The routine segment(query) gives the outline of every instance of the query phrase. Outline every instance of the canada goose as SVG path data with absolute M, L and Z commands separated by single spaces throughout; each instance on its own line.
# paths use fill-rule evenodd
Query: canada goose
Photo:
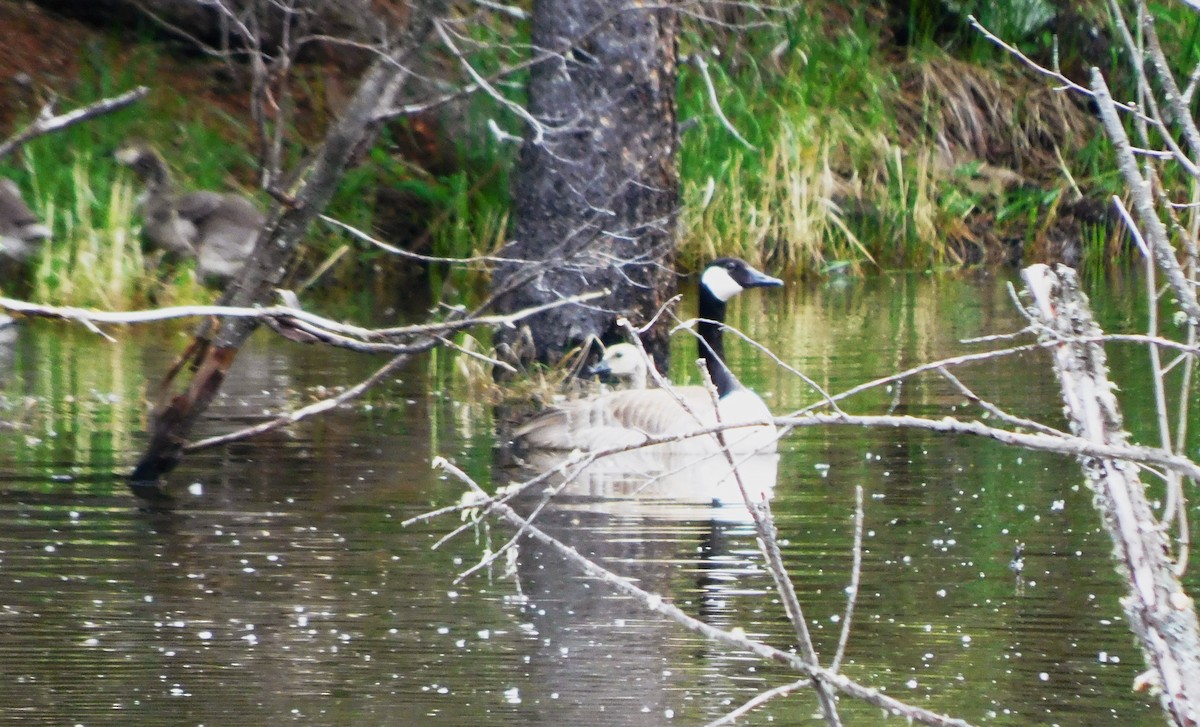
M 43 224 L 26 204 L 19 188 L 12 180 L 0 177 L 0 258 L 5 258 L 16 263 L 22 263 L 30 257 L 42 241 L 52 235 L 50 228 Z
M 258 232 L 265 222 L 265 216 L 251 201 L 240 195 L 201 191 L 181 195 L 177 193 L 166 164 L 155 150 L 145 145 L 132 145 L 120 149 L 115 156 L 119 162 L 130 167 L 146 187 L 140 201 L 145 234 L 151 243 L 181 258 L 198 258 L 198 273 L 201 278 L 224 282 L 238 274 L 253 251 Z
M 635 388 L 566 403 L 536 415 L 514 432 L 513 443 L 522 448 L 595 451 L 644 443 L 648 438 L 684 434 L 701 429 L 744 422 L 754 425 L 727 430 L 722 437 L 734 452 L 775 452 L 776 439 L 769 409 L 757 395 L 740 384 L 724 362 L 722 329 L 727 301 L 747 288 L 781 286 L 783 281 L 760 272 L 738 258 L 721 258 L 707 265 L 699 280 L 699 353 L 717 390 L 717 404 L 704 386 L 673 386 L 666 389 Z M 645 381 L 647 370 L 642 354 L 627 343 L 612 346 L 597 368 L 633 381 L 635 386 Z M 664 445 L 671 452 L 693 451 L 710 452 L 717 448 L 716 438 L 704 434 Z

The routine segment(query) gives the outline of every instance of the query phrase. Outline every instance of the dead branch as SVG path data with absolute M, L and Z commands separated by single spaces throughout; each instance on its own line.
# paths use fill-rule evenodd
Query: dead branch
M 140 86 L 120 95 L 103 99 L 66 113 L 55 115 L 52 109 L 53 102 L 46 105 L 39 113 L 38 119 L 0 143 L 0 159 L 29 141 L 44 135 L 60 131 L 69 127 L 123 108 L 143 99 L 149 92 L 149 87 Z
M 856 501 L 854 523 L 854 539 L 852 553 L 851 581 L 847 589 L 847 603 L 842 622 L 842 626 L 835 654 L 830 666 L 830 671 L 837 672 L 843 659 L 848 641 L 860 584 L 862 560 L 862 545 L 864 525 L 864 503 L 863 489 L 861 485 L 855 487 Z
M 280 286 L 300 239 L 331 198 L 355 149 L 371 132 L 377 110 L 391 106 L 407 76 L 406 61 L 432 32 L 435 20 L 448 10 L 445 0 L 424 0 L 410 4 L 409 25 L 401 39 L 385 58 L 377 59 L 364 75 L 352 99 L 347 104 L 340 119 L 328 130 L 323 145 L 281 196 L 287 200 L 287 207 L 277 202 L 264 229 L 260 233 L 255 253 L 236 282 L 222 295 L 221 304 L 247 308 L 265 303 Z M 205 411 L 216 394 L 242 344 L 258 326 L 257 318 L 235 318 L 204 324 L 163 385 L 164 398 L 154 413 L 150 442 L 130 477 L 131 486 L 141 491 L 152 491 L 161 477 L 171 471 L 181 459 L 188 432 Z M 171 396 L 168 391 L 175 374 L 187 367 L 193 376 L 181 393 Z
M 765 660 L 785 665 L 809 677 L 820 680 L 843 694 L 881 708 L 891 715 L 929 725 L 944 727 L 969 727 L 971 723 L 907 704 L 831 671 L 808 663 L 796 654 L 780 650 L 736 632 L 719 629 L 689 615 L 660 595 L 647 591 L 582 555 L 576 550 L 537 527 L 506 504 L 501 503 L 490 496 L 464 472 L 443 458 L 437 457 L 433 464 L 463 482 L 474 493 L 476 505 L 490 504 L 497 514 L 530 537 L 550 547 L 589 576 L 598 579 L 617 591 L 640 602 L 646 608 L 670 619 L 690 630 L 712 640 L 748 651 Z
M 797 681 L 770 689 L 760 693 L 735 709 L 714 721 L 708 723 L 705 727 L 719 727 L 736 724 L 738 719 L 747 715 L 754 710 L 774 699 L 785 696 L 800 689 L 810 686 L 811 679 L 802 679 Z
M 1098 69 L 1093 68 L 1091 81 L 1094 97 L 1097 103 L 1104 128 L 1114 146 L 1118 167 L 1132 196 L 1139 220 L 1142 234 L 1148 243 L 1159 266 L 1164 272 L 1180 307 L 1193 321 L 1200 321 L 1200 308 L 1194 288 L 1182 270 L 1166 229 L 1156 210 L 1150 184 L 1139 171 L 1129 140 L 1103 76 Z
M 1177 725 L 1200 725 L 1200 630 L 1193 601 L 1183 589 L 1169 557 L 1171 547 L 1150 506 L 1136 469 L 1121 459 L 1084 456 L 1079 460 L 1095 495 L 1093 502 L 1113 543 L 1117 568 L 1127 583 L 1127 595 L 1121 602 L 1160 692 L 1162 707 Z M 1122 446 L 1128 438 L 1108 374 L 1104 349 L 1096 344 L 1078 344 L 1062 340 L 1096 335 L 1099 331 L 1072 269 L 1060 265 L 1054 270 L 1045 265 L 1033 265 L 1023 271 L 1026 287 L 1034 301 L 1033 311 L 1044 327 L 1043 338 L 1060 343 L 1053 350 L 1055 372 L 1059 378 L 1071 428 L 1079 437 L 1107 446 Z
M 194 317 L 244 319 L 266 323 L 286 338 L 291 331 L 310 335 L 304 342 L 318 342 L 368 353 L 402 353 L 411 352 L 407 346 L 388 343 L 359 343 L 366 342 L 443 335 L 478 326 L 511 326 L 528 317 L 560 306 L 576 304 L 603 297 L 605 292 L 599 291 L 570 297 L 508 314 L 478 315 L 461 315 L 452 319 L 405 326 L 375 329 L 341 323 L 293 306 L 245 307 L 214 305 L 177 306 L 139 311 L 103 311 L 64 306 L 43 305 L 0 296 L 0 309 L 26 316 L 66 320 L 82 324 L 102 335 L 96 325 L 131 325 Z
M 910 416 L 885 416 L 834 414 L 809 414 L 797 416 L 777 417 L 774 422 L 779 426 L 798 427 L 841 425 L 873 427 L 912 428 L 950 434 L 979 436 L 1017 447 L 1078 457 L 1082 456 L 1121 459 L 1169 468 L 1193 479 L 1200 477 L 1200 466 L 1188 458 L 1162 449 L 1122 443 L 1109 443 L 1093 441 L 1077 436 L 1062 435 L 1054 436 L 1041 433 L 1025 433 L 990 427 L 978 421 L 964 421 L 946 417 L 937 420 Z

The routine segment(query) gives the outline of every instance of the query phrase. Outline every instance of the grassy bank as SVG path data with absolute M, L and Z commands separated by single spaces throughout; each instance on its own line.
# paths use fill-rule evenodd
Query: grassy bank
M 1036 77 L 969 29 L 941 3 L 912 3 L 909 17 L 891 17 L 876 6 L 850 9 L 835 3 L 810 3 L 750 31 L 686 22 L 679 47 L 686 58 L 704 58 L 720 108 L 744 144 L 719 121 L 698 63 L 681 63 L 679 119 L 696 122 L 683 134 L 680 163 L 684 198 L 681 258 L 690 267 L 713 255 L 736 254 L 791 276 L 890 269 L 945 270 L 968 264 L 1056 256 L 1061 246 L 1081 238 L 1083 263 L 1111 260 L 1115 238 L 1103 221 L 1081 218 L 1079 197 L 1099 199 L 1121 189 L 1083 106 Z M 56 90 L 63 109 L 146 83 L 155 89 L 145 104 L 32 143 L 0 166 L 0 174 L 15 177 L 56 232 L 31 274 L 33 296 L 45 301 L 109 307 L 210 298 L 187 266 L 148 266 L 139 246 L 131 180 L 111 159 L 111 151 L 129 138 L 147 139 L 165 152 L 183 187 L 253 191 L 256 183 L 246 102 L 213 61 L 172 55 L 156 40 L 131 44 L 90 30 L 81 65 Z M 350 171 L 330 211 L 341 219 L 420 252 L 456 257 L 489 252 L 505 238 L 509 176 L 517 146 L 499 143 L 484 130 L 494 118 L 515 134 L 521 127 L 481 94 L 437 118 L 418 119 L 387 129 L 367 164 Z M 310 236 L 293 284 L 322 286 L 328 293 L 365 290 L 364 277 L 403 266 L 384 253 L 320 225 Z M 325 124 L 330 94 L 321 68 L 302 69 L 303 119 L 294 154 Z M 1000 13 L 984 20 L 1031 52 L 1044 54 L 1054 46 L 1032 0 L 1028 16 Z M 1195 15 L 1167 7 L 1180 17 L 1163 31 L 1181 49 L 1180 64 L 1195 62 Z M 431 287 L 477 283 L 482 270 L 451 273 L 435 267 Z M 1079 22 L 1104 22 L 1104 5 L 1088 2 Z M 1064 44 L 1059 57 L 1082 69 L 1084 51 Z M 514 59 L 486 53 L 473 59 L 485 70 Z M 479 41 L 504 33 L 484 28 Z M 520 96 L 519 79 L 505 91 Z

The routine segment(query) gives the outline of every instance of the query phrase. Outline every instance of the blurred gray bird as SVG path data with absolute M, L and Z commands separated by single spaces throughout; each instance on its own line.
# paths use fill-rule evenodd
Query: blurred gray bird
M 52 232 L 33 212 L 25 202 L 18 186 L 12 180 L 0 178 L 0 258 L 5 258 L 18 264 L 26 261 L 39 248 L 42 241 L 50 237 Z
M 197 259 L 200 279 L 224 283 L 238 274 L 253 251 L 257 235 L 266 218 L 254 203 L 241 195 L 202 191 L 180 194 L 176 190 L 166 163 L 152 147 L 138 144 L 123 147 L 115 155 L 119 162 L 130 167 L 146 187 L 140 201 L 144 234 L 152 244 L 180 257 Z

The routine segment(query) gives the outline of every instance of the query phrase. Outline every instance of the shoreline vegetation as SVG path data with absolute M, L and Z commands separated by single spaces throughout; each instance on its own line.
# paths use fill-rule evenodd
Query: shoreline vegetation
M 762 27 L 687 25 L 680 39 L 681 266 L 690 270 L 713 256 L 734 255 L 791 278 L 897 270 L 949 272 L 969 266 L 1061 259 L 1097 275 L 1122 256 L 1126 244 L 1105 200 L 1122 192 L 1103 136 L 1082 100 L 1038 77 L 971 27 L 956 3 L 910 3 L 908 13 L 822 2 L 775 15 Z M 147 25 L 135 28 L 97 28 L 26 5 L 0 6 L 0 25 L 11 76 L 2 86 L 5 134 L 31 119 L 51 93 L 63 104 L 85 103 L 143 83 L 153 89 L 142 105 L 30 143 L 0 163 L 0 176 L 12 177 L 55 234 L 36 260 L 23 290 L 4 281 L 5 294 L 27 294 L 39 302 L 112 308 L 209 300 L 190 265 L 159 265 L 142 251 L 134 187 L 111 153 L 131 138 L 145 140 L 162 150 L 183 188 L 256 193 L 254 142 L 244 93 L 220 64 Z M 479 94 L 451 106 L 389 125 L 346 176 L 327 213 L 396 246 L 422 254 L 450 257 L 486 256 L 502 244 L 508 223 L 509 175 L 518 147 L 488 130 L 489 122 L 516 137 L 521 127 L 491 99 Z M 417 289 L 451 301 L 470 294 L 487 275 L 482 264 L 424 269 L 324 225 L 313 227 L 291 285 L 337 304 L 403 307 Z M 1119 77 L 1120 63 L 1108 37 L 1106 5 L 1094 1 L 1056 12 L 1048 3 L 1022 0 L 1023 16 L 995 12 L 993 31 L 1042 62 L 1057 56 L 1064 73 L 1081 75 L 1093 64 Z M 287 153 L 295 158 L 344 99 L 337 65 L 318 59 L 295 67 L 295 123 Z M 1180 11 L 1179 22 L 1159 25 L 1185 51 L 1174 55 L 1182 67 L 1195 62 L 1196 15 Z M 520 46 L 508 37 L 507 52 L 483 42 L 513 30 L 480 28 L 479 68 L 496 67 Z M 499 87 L 519 102 L 523 78 Z M 714 97 L 742 142 L 718 119 L 710 101 Z M 44 35 L 61 37 L 52 47 L 43 47 Z

